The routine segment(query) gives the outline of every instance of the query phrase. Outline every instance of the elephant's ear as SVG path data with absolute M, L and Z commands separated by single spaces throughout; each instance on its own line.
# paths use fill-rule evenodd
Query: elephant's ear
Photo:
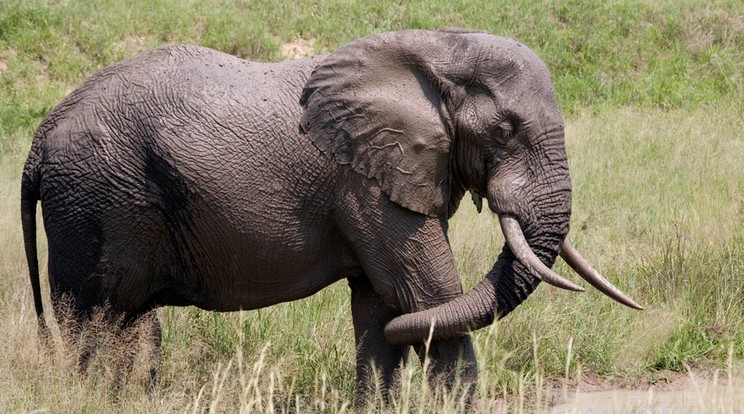
M 452 129 L 448 113 L 443 103 L 446 87 L 430 64 L 445 47 L 434 32 L 406 31 L 369 36 L 345 45 L 325 58 L 316 68 L 307 82 L 300 101 L 305 110 L 300 126 L 320 150 L 342 164 L 349 164 L 353 170 L 376 180 L 392 201 L 413 211 L 436 217 L 447 210 L 449 203 L 449 159 Z

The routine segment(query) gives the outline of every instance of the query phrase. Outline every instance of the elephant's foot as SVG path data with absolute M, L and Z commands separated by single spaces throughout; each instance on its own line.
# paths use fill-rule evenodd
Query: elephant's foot
M 470 334 L 446 340 L 432 341 L 427 348 L 422 345 L 415 348 L 421 362 L 426 369 L 426 373 L 430 383 L 435 386 L 442 386 L 448 392 L 468 392 L 468 401 L 473 399 L 478 377 L 478 368 Z

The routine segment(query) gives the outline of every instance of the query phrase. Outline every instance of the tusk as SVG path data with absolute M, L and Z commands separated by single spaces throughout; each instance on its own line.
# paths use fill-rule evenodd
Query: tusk
M 585 280 L 601 292 L 618 302 L 634 309 L 643 310 L 644 308 L 617 288 L 594 269 L 578 252 L 567 239 L 565 239 L 561 246 L 560 255 L 569 266 Z
M 532 272 L 534 276 L 551 285 L 561 288 L 574 291 L 585 291 L 582 287 L 570 281 L 555 273 L 542 262 L 535 254 L 529 246 L 526 240 L 519 224 L 515 218 L 505 215 L 499 215 L 499 221 L 507 243 L 509 247 L 520 262 Z

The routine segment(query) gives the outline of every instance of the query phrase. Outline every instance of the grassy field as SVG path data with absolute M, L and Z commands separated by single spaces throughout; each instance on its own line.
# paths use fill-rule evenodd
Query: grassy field
M 624 308 L 591 289 L 581 295 L 542 287 L 507 319 L 474 334 L 481 375 L 477 395 L 482 412 L 546 410 L 554 384 L 579 384 L 582 378 L 602 378 L 621 385 L 659 384 L 688 371 L 730 378 L 740 377 L 744 364 L 744 54 L 744 8 L 739 1 L 616 1 L 506 2 L 425 0 L 419 2 L 185 1 L 76 1 L 4 0 L 0 10 L 0 229 L 0 349 L 0 412 L 47 410 L 51 412 L 350 412 L 354 393 L 354 349 L 347 286 L 341 282 L 305 300 L 245 313 L 217 314 L 186 307 L 161 309 L 164 335 L 160 388 L 148 393 L 136 371 L 113 392 L 112 367 L 102 362 L 91 377 L 79 377 L 66 357 L 46 355 L 37 348 L 36 326 L 21 239 L 19 205 L 20 172 L 36 125 L 59 100 L 95 71 L 142 50 L 170 43 L 197 43 L 253 59 L 284 60 L 290 45 L 321 54 L 365 34 L 409 28 L 472 27 L 519 39 L 536 51 L 550 67 L 567 124 L 566 138 L 574 189 L 571 239 L 606 276 L 647 308 L 642 313 Z M 451 224 L 450 238 L 466 288 L 473 286 L 490 268 L 503 243 L 495 216 L 479 214 L 465 202 Z M 402 393 L 384 412 L 444 412 L 462 410 L 460 394 L 446 395 L 429 390 L 415 362 L 404 375 Z M 723 412 L 742 405 L 734 397 L 720 406 Z M 558 272 L 572 278 L 570 269 L 559 261 Z

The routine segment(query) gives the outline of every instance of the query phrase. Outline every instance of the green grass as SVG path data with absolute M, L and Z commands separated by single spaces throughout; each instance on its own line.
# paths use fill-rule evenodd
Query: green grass
M 740 3 L 736 0 L 724 1 L 578 1 L 542 2 L 426 1 L 402 4 L 393 1 L 367 2 L 226 1 L 184 2 L 171 0 L 118 2 L 105 0 L 92 5 L 87 1 L 7 0 L 0 5 L 0 56 L 15 75 L 3 77 L 2 102 L 9 106 L 28 105 L 21 118 L 4 106 L 0 111 L 3 128 L 33 125 L 49 108 L 51 94 L 60 98 L 72 87 L 97 70 L 138 51 L 168 43 L 197 43 L 252 59 L 281 60 L 280 46 L 297 38 L 315 38 L 318 52 L 326 52 L 358 37 L 375 32 L 411 28 L 472 27 L 521 40 L 541 55 L 553 72 L 559 99 L 565 111 L 572 113 L 584 108 L 624 105 L 670 108 L 691 108 L 702 103 L 741 96 L 744 83 L 742 72 L 744 27 Z
M 74 374 L 73 363 L 59 355 L 50 359 L 37 350 L 33 308 L 20 233 L 19 195 L 20 171 L 37 124 L 60 99 L 96 70 L 139 51 L 169 43 L 196 43 L 261 61 L 283 59 L 282 46 L 299 39 L 314 39 L 314 51 L 322 54 L 362 35 L 389 30 L 454 26 L 477 28 L 518 39 L 535 50 L 549 65 L 566 119 L 566 135 L 574 192 L 571 239 L 606 276 L 647 308 L 642 313 L 626 309 L 591 289 L 580 295 L 542 286 L 507 319 L 474 334 L 481 375 L 477 394 L 481 411 L 543 409 L 550 401 L 548 390 L 553 383 L 575 383 L 580 376 L 597 375 L 623 384 L 654 382 L 671 371 L 741 372 L 744 355 L 744 34 L 744 8 L 739 1 L 580 1 L 507 2 L 426 0 L 414 3 L 332 1 L 99 1 L 6 0 L 0 3 L 0 212 L 0 348 L 0 412 L 46 409 L 53 412 L 213 412 L 288 411 L 349 412 L 354 390 L 354 345 L 347 286 L 340 282 L 307 299 L 246 313 L 220 314 L 189 308 L 169 308 L 159 311 L 164 330 L 161 387 L 149 395 L 136 373 L 117 393 L 112 392 L 111 367 L 102 362 L 98 374 L 85 379 Z M 476 213 L 466 200 L 451 224 L 450 239 L 466 288 L 473 286 L 490 268 L 503 243 L 495 217 Z M 404 375 L 402 394 L 385 411 L 458 411 L 458 396 L 430 393 L 415 362 Z M 559 261 L 557 271 L 573 279 L 570 269 Z M 39 250 L 45 255 L 44 237 Z

